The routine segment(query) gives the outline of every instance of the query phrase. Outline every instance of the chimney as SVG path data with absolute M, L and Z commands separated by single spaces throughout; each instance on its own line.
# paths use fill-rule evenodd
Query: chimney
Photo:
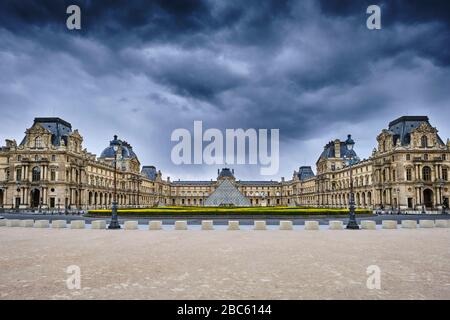
M 335 153 L 335 157 L 337 158 L 341 158 L 340 145 L 340 140 L 338 139 L 337 138 L 334 142 Z

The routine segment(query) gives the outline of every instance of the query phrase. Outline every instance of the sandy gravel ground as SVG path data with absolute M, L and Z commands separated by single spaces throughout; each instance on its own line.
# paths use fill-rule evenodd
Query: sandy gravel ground
M 438 229 L 355 231 L 176 231 L 133 231 L 29 229 L 0 227 L 0 299 L 450 299 L 450 229 Z M 381 290 L 369 290 L 366 285 L 367 267 L 377 265 L 381 271 Z M 70 275 L 65 272 L 70 265 L 79 265 L 81 272 L 81 290 L 68 290 L 66 280 Z

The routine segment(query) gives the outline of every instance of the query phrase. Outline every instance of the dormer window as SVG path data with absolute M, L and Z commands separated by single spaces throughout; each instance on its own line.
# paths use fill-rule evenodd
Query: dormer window
M 35 138 L 35 148 L 42 148 L 42 138 L 39 136 Z
M 428 147 L 428 140 L 427 136 L 422 136 L 421 139 L 421 147 L 425 148 Z

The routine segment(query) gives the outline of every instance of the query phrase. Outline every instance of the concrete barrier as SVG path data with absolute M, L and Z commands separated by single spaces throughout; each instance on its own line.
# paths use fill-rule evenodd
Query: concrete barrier
M 305 230 L 319 230 L 319 222 L 317 221 L 305 221 Z
M 280 228 L 278 229 L 288 231 L 290 230 L 293 230 L 293 222 L 291 221 L 280 221 Z
M 254 230 L 263 231 L 263 230 L 267 230 L 266 223 L 266 221 L 254 221 Z
M 21 227 L 30 228 L 34 226 L 34 220 L 28 219 L 30 220 L 22 220 L 20 221 L 20 225 Z
M 228 224 L 228 230 L 231 231 L 240 230 L 239 221 L 229 221 Z
M 202 230 L 206 230 L 204 231 L 210 230 L 214 230 L 213 221 L 211 220 L 205 220 L 203 221 L 202 222 Z
M 402 228 L 409 229 L 416 229 L 417 227 L 417 221 L 415 220 L 403 220 L 401 224 L 402 224 Z
M 137 230 L 138 228 L 138 221 L 125 221 L 124 225 L 124 229 L 127 230 Z
M 6 226 L 6 221 L 8 220 L 4 219 L 0 219 L 0 227 L 5 226 Z
M 343 222 L 341 221 L 330 221 L 329 224 L 329 229 L 332 230 L 342 230 L 344 229 Z
M 365 220 L 361 221 L 361 228 L 367 230 L 376 230 L 376 222 L 374 221 L 368 220 Z
M 419 222 L 420 228 L 434 228 L 435 224 L 433 220 L 420 220 Z
M 50 224 L 49 220 L 36 220 L 34 224 L 34 228 L 49 228 Z
M 435 227 L 438 228 L 448 228 L 450 227 L 449 220 L 435 220 Z
M 150 221 L 149 224 L 149 230 L 155 231 L 158 230 L 162 230 L 162 221 Z
M 8 219 L 6 222 L 6 226 L 9 227 L 20 227 L 20 220 L 14 219 Z
M 53 220 L 51 226 L 52 224 L 52 228 L 58 229 L 62 229 L 67 227 L 67 222 L 64 220 Z
M 85 221 L 83 220 L 73 220 L 72 222 L 71 220 L 70 227 L 72 229 L 84 229 L 85 227 Z
M 182 231 L 188 230 L 187 223 L 187 221 L 176 221 L 175 224 L 175 230 Z
M 398 224 L 397 221 L 393 220 L 383 220 L 382 223 L 382 228 L 385 229 L 397 229 Z
M 104 220 L 96 220 L 91 222 L 91 229 L 101 230 L 106 229 L 106 221 Z

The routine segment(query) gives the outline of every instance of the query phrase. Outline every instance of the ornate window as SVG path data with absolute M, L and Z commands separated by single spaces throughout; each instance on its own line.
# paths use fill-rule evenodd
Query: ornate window
M 406 171 L 406 180 L 408 181 L 412 181 L 412 170 L 411 168 L 407 168 Z
M 39 136 L 35 138 L 35 148 L 42 148 L 42 138 Z
M 19 167 L 16 171 L 16 179 L 17 181 L 21 181 L 22 179 L 22 169 L 20 168 Z
M 39 167 L 34 167 L 32 170 L 32 181 L 40 181 L 41 175 L 41 171 Z
M 446 168 L 442 168 L 442 178 L 444 181 L 448 181 L 448 169 Z
M 426 137 L 425 135 L 421 137 L 421 147 L 425 148 L 428 147 L 428 140 L 427 135 Z
M 422 168 L 423 180 L 426 181 L 431 181 L 431 171 L 430 167 L 426 166 Z
M 406 160 L 409 161 L 410 161 L 410 157 L 411 159 L 410 154 L 406 154 Z
M 51 181 L 55 181 L 56 179 L 56 172 L 53 168 L 51 171 L 51 175 L 50 173 L 51 177 Z

